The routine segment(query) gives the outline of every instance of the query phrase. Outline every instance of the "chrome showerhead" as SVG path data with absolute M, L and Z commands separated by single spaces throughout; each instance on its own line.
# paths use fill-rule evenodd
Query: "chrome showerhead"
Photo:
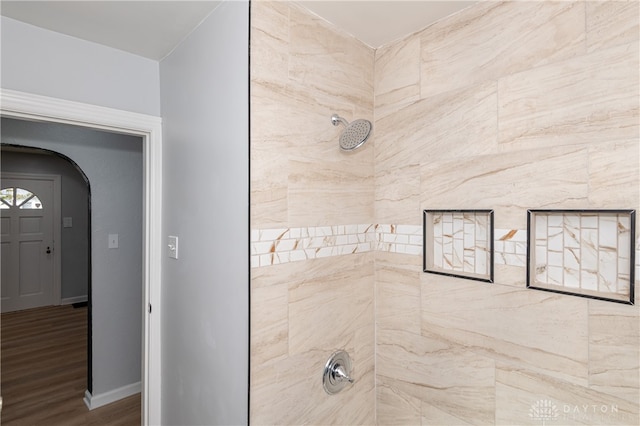
M 372 125 L 370 121 L 362 119 L 357 119 L 350 123 L 337 114 L 332 114 L 331 121 L 334 126 L 341 124 L 345 125 L 345 129 L 341 135 L 339 141 L 340 148 L 346 151 L 350 151 L 359 147 L 365 143 L 369 137 L 372 129 Z

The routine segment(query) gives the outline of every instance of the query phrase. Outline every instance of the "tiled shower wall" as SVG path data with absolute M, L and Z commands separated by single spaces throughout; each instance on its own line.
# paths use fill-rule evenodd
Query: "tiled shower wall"
M 374 356 L 374 256 L 366 229 L 374 223 L 374 186 L 373 149 L 365 149 L 345 156 L 338 148 L 338 138 L 342 129 L 331 125 L 331 114 L 336 112 L 350 121 L 357 117 L 373 120 L 373 87 L 374 51 L 352 37 L 338 32 L 296 5 L 286 2 L 252 1 L 251 32 L 251 220 L 253 247 L 251 278 L 251 345 L 250 422 L 256 425 L 281 424 L 371 424 L 375 423 Z M 355 385 L 337 396 L 328 396 L 322 388 L 322 370 L 329 356 L 338 349 L 346 349 L 353 360 Z M 352 224 L 370 224 L 363 228 Z
M 554 420 L 558 424 L 638 424 L 640 321 L 637 307 L 525 289 L 526 209 L 531 208 L 639 208 L 638 53 L 638 2 L 483 2 L 376 52 L 290 3 L 253 1 L 251 44 L 251 189 L 252 215 L 251 366 L 251 421 L 255 424 L 540 424 Z M 415 230 L 422 227 L 422 209 L 495 209 L 495 284 L 423 273 Z M 328 355 L 343 347 L 354 357 L 356 385 L 333 398 L 323 393 L 320 374 Z M 362 149 L 346 155 L 337 149 L 339 131 L 329 123 L 333 111 L 349 119 L 366 118 L 374 121 L 374 136 Z
M 420 225 L 422 209 L 494 209 L 496 230 L 526 230 L 526 209 L 639 209 L 639 2 L 530 1 L 526 2 L 482 2 L 376 52 L 375 117 L 376 222 Z M 422 273 L 420 257 L 376 251 L 376 374 L 378 423 L 433 424 L 638 424 L 640 323 L 639 306 L 626 305 L 525 289 L 524 239 L 500 242 L 497 231 L 495 280 L 492 284 Z

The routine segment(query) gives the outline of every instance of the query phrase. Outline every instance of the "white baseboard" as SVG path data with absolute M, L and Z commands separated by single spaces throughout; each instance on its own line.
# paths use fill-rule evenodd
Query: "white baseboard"
M 79 296 L 61 299 L 61 305 L 66 305 L 76 303 L 86 302 L 88 301 L 88 297 L 89 296 L 85 295 L 83 296 Z
M 91 410 L 98 408 L 135 394 L 141 392 L 141 382 L 137 382 L 102 394 L 93 395 L 87 390 L 85 393 L 84 401 L 86 406 Z

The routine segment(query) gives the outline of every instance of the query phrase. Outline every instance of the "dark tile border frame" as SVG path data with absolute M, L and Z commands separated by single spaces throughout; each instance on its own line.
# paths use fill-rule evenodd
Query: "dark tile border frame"
M 423 212 L 423 272 L 452 277 L 491 283 L 494 283 L 494 210 L 490 209 L 425 209 Z M 489 275 L 486 279 L 481 277 L 464 275 L 451 272 L 446 272 L 438 270 L 428 270 L 427 267 L 427 215 L 435 213 L 483 213 L 488 215 L 489 221 L 488 233 L 489 251 L 489 260 L 488 264 L 489 270 Z
M 635 214 L 635 210 L 631 209 L 569 209 L 565 210 L 561 209 L 527 209 L 527 250 L 526 273 L 526 288 L 529 289 L 545 291 L 549 292 L 612 302 L 630 305 L 634 305 L 635 269 L 635 227 L 636 221 Z M 532 218 L 536 213 L 579 214 L 591 213 L 596 214 L 628 214 L 630 218 L 630 249 L 629 300 L 622 300 L 598 296 L 587 294 L 583 294 L 543 287 L 538 287 L 531 283 L 532 264 L 531 266 L 532 255 L 531 251 L 535 241 L 535 235 L 533 235 Z

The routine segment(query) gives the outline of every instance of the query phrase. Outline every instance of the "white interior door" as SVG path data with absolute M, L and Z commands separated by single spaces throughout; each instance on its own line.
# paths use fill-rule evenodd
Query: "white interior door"
M 1 312 L 8 312 L 55 304 L 59 297 L 54 291 L 55 242 L 54 237 L 54 184 L 55 178 L 7 178 L 3 176 L 1 183 L 0 197 L 1 245 Z

